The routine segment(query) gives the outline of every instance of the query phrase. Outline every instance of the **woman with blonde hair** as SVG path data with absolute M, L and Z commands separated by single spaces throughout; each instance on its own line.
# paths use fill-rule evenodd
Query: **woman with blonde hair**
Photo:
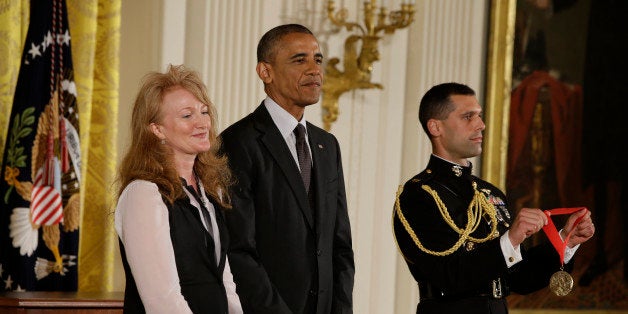
M 228 190 L 232 181 L 226 158 L 216 155 L 221 142 L 217 138 L 215 109 L 209 98 L 206 87 L 197 73 L 181 65 L 171 66 L 165 73 L 151 72 L 145 76 L 134 104 L 131 123 L 131 143 L 120 165 L 118 199 L 115 215 L 115 227 L 119 236 L 121 253 L 126 277 L 124 313 L 242 313 L 241 307 L 227 256 L 229 240 L 222 212 L 231 208 Z

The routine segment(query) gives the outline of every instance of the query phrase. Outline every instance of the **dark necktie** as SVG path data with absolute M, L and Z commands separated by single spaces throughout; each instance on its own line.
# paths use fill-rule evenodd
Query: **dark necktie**
M 310 181 L 311 173 L 311 159 L 308 147 L 305 138 L 306 134 L 305 127 L 299 123 L 294 131 L 296 138 L 296 148 L 298 161 L 301 172 L 301 176 L 306 190 L 309 194 Z

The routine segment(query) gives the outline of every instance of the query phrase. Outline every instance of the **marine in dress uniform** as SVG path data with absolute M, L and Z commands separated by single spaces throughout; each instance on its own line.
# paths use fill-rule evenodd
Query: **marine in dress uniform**
M 514 257 L 505 256 L 500 245 L 500 238 L 508 229 L 514 217 L 505 203 L 506 198 L 503 192 L 493 185 L 473 175 L 471 162 L 466 166 L 456 164 L 432 155 L 425 170 L 406 182 L 399 190 L 393 212 L 393 228 L 398 247 L 419 287 L 420 299 L 416 313 L 508 313 L 506 298 L 510 293 L 526 294 L 546 287 L 552 274 L 561 269 L 560 256 L 548 241 L 527 249 L 521 244 L 522 260 L 508 268 L 506 260 L 514 261 Z M 573 259 L 563 267 L 567 271 L 572 271 Z

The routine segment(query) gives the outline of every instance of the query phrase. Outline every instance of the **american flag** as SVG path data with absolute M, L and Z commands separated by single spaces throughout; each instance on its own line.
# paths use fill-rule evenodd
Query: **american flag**
M 44 290 L 51 291 L 75 291 L 78 287 L 77 263 L 79 231 L 81 155 L 78 116 L 71 49 L 71 39 L 67 16 L 67 8 L 64 0 L 31 0 L 29 27 L 23 51 L 3 156 L 0 180 L 0 279 L 0 287 L 10 291 Z

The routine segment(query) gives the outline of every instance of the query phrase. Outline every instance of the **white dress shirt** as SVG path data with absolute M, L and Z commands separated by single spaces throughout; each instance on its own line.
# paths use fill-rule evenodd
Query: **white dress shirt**
M 135 180 L 125 187 L 119 198 L 115 214 L 115 228 L 125 248 L 128 263 L 133 274 L 139 294 L 147 313 L 192 313 L 181 292 L 174 254 L 170 234 L 168 208 L 163 201 L 156 184 L 143 180 Z M 239 314 L 243 312 L 233 279 L 228 259 L 226 259 L 223 274 L 223 280 L 226 291 L 229 310 L 229 314 Z M 210 212 L 213 219 L 213 231 L 215 239 L 219 239 L 219 231 L 215 223 L 215 212 L 212 205 Z M 192 205 L 201 210 L 197 202 L 191 201 Z M 207 204 L 210 204 L 203 191 L 202 196 Z
M 294 134 L 294 130 L 298 124 L 302 124 L 305 128 L 306 132 L 305 140 L 311 157 L 312 156 L 311 149 L 309 145 L 309 140 L 307 136 L 307 123 L 304 115 L 301 121 L 297 121 L 294 117 L 280 106 L 273 100 L 268 97 L 264 100 L 264 104 L 274 123 L 278 128 L 288 147 L 297 166 L 300 171 L 296 148 L 296 135 Z

